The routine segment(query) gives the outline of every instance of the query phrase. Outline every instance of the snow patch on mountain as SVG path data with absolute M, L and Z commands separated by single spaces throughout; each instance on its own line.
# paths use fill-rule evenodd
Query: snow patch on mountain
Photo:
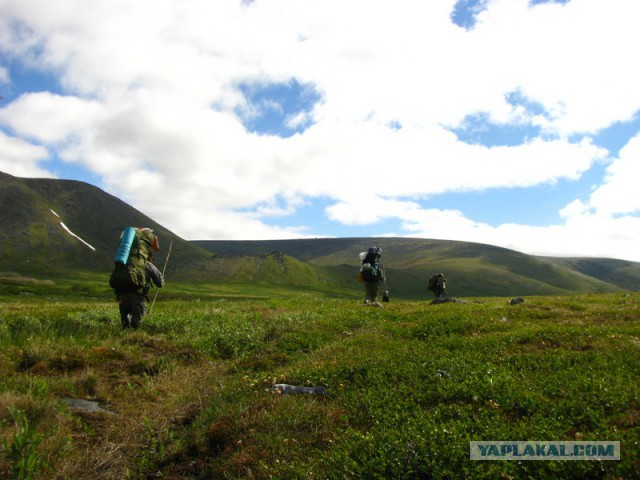
M 50 210 L 59 220 L 60 218 L 60 224 L 64 230 L 68 232 L 69 234 L 77 239 L 89 248 L 94 251 L 96 251 L 96 249 L 91 245 L 73 232 L 61 221 L 60 217 L 56 212 L 51 209 Z

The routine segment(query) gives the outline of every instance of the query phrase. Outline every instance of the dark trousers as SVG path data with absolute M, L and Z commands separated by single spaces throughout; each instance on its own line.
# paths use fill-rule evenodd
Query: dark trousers
M 365 290 L 365 302 L 368 302 L 372 303 L 376 302 L 379 290 L 379 284 L 378 280 L 373 282 L 364 282 Z
M 140 325 L 142 318 L 146 312 L 145 296 L 134 292 L 127 292 L 118 295 L 119 308 L 122 327 L 125 328 L 132 328 L 137 329 Z

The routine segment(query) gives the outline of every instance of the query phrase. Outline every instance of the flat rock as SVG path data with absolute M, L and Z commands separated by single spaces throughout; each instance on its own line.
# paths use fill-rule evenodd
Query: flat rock
M 68 406 L 70 410 L 78 412 L 95 413 L 105 413 L 110 415 L 114 415 L 114 413 L 101 407 L 99 403 L 95 401 L 66 397 L 59 399 Z
M 467 303 L 463 300 L 461 300 L 454 298 L 450 298 L 446 297 L 448 298 L 437 298 L 431 301 L 430 304 L 455 303 Z
M 324 396 L 328 394 L 327 390 L 321 386 L 312 387 L 300 386 L 284 384 L 274 384 L 270 389 L 272 393 L 279 393 L 285 395 L 302 394 L 315 395 L 319 395 Z

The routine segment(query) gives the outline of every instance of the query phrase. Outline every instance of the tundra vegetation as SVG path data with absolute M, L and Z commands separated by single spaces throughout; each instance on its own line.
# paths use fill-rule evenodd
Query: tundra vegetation
M 121 330 L 116 306 L 101 277 L 68 283 L 4 277 L 0 283 L 0 477 L 65 479 L 224 478 L 515 479 L 525 478 L 614 479 L 640 478 L 640 400 L 637 393 L 640 374 L 640 293 L 613 293 L 526 297 L 524 303 L 511 305 L 506 297 L 464 298 L 464 302 L 432 305 L 426 294 L 424 301 L 391 299 L 382 310 L 363 306 L 360 298 L 339 298 L 302 291 L 261 290 L 248 286 L 224 292 L 224 285 L 180 284 L 163 291 L 139 331 Z M 470 461 L 470 440 L 620 441 L 620 461 Z M 325 387 L 327 395 L 285 395 L 270 387 L 276 384 Z M 98 407 L 91 411 L 82 410 L 71 400 L 90 400 Z

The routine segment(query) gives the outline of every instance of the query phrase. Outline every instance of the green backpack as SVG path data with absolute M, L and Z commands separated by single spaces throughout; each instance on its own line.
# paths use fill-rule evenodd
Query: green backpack
M 378 265 L 374 263 L 363 263 L 362 267 L 363 279 L 366 282 L 378 282 Z
M 152 252 L 152 245 L 157 244 L 153 231 L 149 229 L 135 229 L 135 235 L 126 264 L 120 263 L 115 263 L 115 267 L 110 277 L 109 284 L 116 292 L 131 292 L 144 293 L 146 286 L 145 266 Z

